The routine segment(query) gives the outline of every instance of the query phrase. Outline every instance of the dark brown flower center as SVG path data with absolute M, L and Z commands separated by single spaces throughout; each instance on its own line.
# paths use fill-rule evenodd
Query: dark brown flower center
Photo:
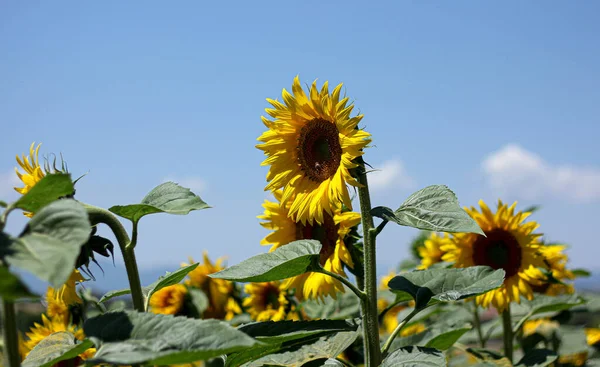
M 317 118 L 306 123 L 301 129 L 297 145 L 299 164 L 306 175 L 312 180 L 316 182 L 321 182 L 333 176 L 336 172 L 341 162 L 342 150 L 339 139 L 339 133 L 335 124 L 323 119 Z
M 501 229 L 495 229 L 485 233 L 487 237 L 479 236 L 473 245 L 473 260 L 476 265 L 486 265 L 496 269 L 504 269 L 506 273 L 507 278 L 518 273 L 522 259 L 522 254 L 521 247 L 515 237 L 510 233 Z
M 268 283 L 263 290 L 263 300 L 264 304 L 262 305 L 265 310 L 270 306 L 274 309 L 278 309 L 280 307 L 279 298 L 279 294 L 280 292 L 278 288 L 272 284 Z
M 322 245 L 322 248 L 320 252 L 320 264 L 324 265 L 327 259 L 334 253 L 338 236 L 338 228 L 330 214 L 324 213 L 324 221 L 322 225 L 317 224 L 316 222 L 312 225 L 308 224 L 304 225 L 300 222 L 296 224 L 296 240 L 305 239 L 319 240 Z

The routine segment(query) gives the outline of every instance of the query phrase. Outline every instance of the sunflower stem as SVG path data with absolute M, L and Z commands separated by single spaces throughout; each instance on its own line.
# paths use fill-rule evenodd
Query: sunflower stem
M 15 306 L 13 302 L 3 299 L 2 302 L 2 326 L 4 341 L 3 351 L 5 355 L 5 362 L 7 367 L 16 367 L 20 366 L 19 342 L 17 330 Z
M 474 325 L 477 331 L 477 333 L 479 341 L 481 348 L 485 348 L 486 344 L 486 340 L 484 338 L 481 326 L 481 323 L 478 311 L 478 306 L 475 300 L 473 301 L 474 309 L 473 315 L 474 317 Z
M 512 363 L 513 361 L 513 336 L 512 323 L 510 311 L 510 302 L 506 309 L 502 312 L 503 330 L 504 352 L 506 358 Z
M 364 275 L 366 298 L 361 304 L 363 309 L 363 316 L 365 347 L 365 365 L 368 367 L 375 367 L 380 365 L 382 360 L 380 347 L 377 302 L 376 258 L 376 241 L 377 231 L 374 227 L 373 218 L 371 214 L 371 205 L 370 196 L 364 161 L 359 158 L 359 167 L 357 168 L 358 182 L 362 185 L 358 189 L 364 239 Z
M 116 238 L 123 256 L 132 296 L 133 305 L 135 310 L 141 312 L 145 312 L 144 299 L 134 249 L 136 243 L 130 239 L 127 232 L 121 223 L 112 213 L 105 209 L 85 204 L 91 224 L 94 225 L 101 223 L 106 224 L 114 234 Z M 137 237 L 137 230 L 133 237 L 134 241 Z
M 358 296 L 360 300 L 364 300 L 366 298 L 366 294 L 346 278 L 338 274 L 329 271 L 323 268 L 321 268 L 318 272 L 325 274 L 332 277 L 332 278 L 336 279 L 345 285 L 354 293 Z
M 415 308 L 410 314 L 406 316 L 403 321 L 399 323 L 392 333 L 388 338 L 381 350 L 382 355 L 386 355 L 388 352 L 394 340 L 404 327 L 415 315 L 421 311 L 421 310 Z

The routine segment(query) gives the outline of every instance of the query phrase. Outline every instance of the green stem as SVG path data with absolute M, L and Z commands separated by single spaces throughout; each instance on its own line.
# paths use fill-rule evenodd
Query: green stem
M 375 367 L 380 365 L 382 361 L 380 347 L 377 302 L 376 256 L 376 241 L 377 231 L 374 227 L 373 218 L 371 214 L 371 204 L 367 178 L 364 163 L 361 158 L 360 165 L 357 170 L 358 176 L 358 182 L 363 186 L 358 188 L 358 194 L 359 198 L 364 238 L 364 275 L 366 298 L 361 304 L 363 307 L 364 319 L 363 319 L 366 353 L 365 363 L 366 367 Z
M 474 307 L 474 312 L 473 312 L 475 328 L 476 328 L 481 348 L 485 348 L 486 344 L 482 331 L 480 317 L 479 318 L 478 307 L 476 302 L 475 300 L 473 301 Z
M 403 321 L 399 323 L 387 340 L 381 350 L 382 355 L 386 355 L 394 340 L 404 327 L 417 313 L 421 311 L 422 310 L 414 309 Z
M 513 360 L 513 333 L 511 316 L 510 311 L 510 303 L 507 307 L 507 309 L 502 312 L 503 329 L 504 351 L 505 356 L 512 364 Z
M 5 355 L 6 363 L 6 367 L 16 367 L 20 366 L 20 362 L 21 360 L 19 352 L 19 343 L 17 331 L 16 318 L 15 306 L 13 302 L 6 300 L 2 300 L 2 328 L 4 336 L 4 346 L 3 351 Z
M 11 203 L 13 204 L 8 205 L 2 213 L 1 215 L 0 213 L 0 230 L 1 232 L 4 228 L 6 224 L 8 215 L 15 208 L 14 204 L 16 203 Z
M 112 231 L 116 238 L 123 256 L 132 296 L 133 304 L 135 310 L 141 312 L 145 312 L 144 299 L 137 264 L 136 262 L 134 248 L 136 244 L 137 235 L 136 226 L 134 226 L 133 240 L 130 240 L 129 235 L 121 223 L 112 213 L 105 209 L 88 205 L 84 205 L 88 213 L 91 224 L 94 225 L 101 223 L 106 224 Z
M 329 271 L 323 268 L 321 268 L 318 272 L 325 274 L 334 278 L 341 282 L 345 285 L 362 300 L 366 299 L 366 294 L 355 286 L 355 285 L 346 278 L 338 274 Z

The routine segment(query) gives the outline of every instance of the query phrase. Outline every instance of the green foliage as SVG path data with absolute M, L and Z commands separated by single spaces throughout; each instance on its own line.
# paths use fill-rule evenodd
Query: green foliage
M 446 359 L 442 352 L 435 349 L 422 347 L 409 347 L 401 348 L 388 355 L 383 361 L 380 367 L 405 367 L 428 366 L 434 367 L 437 366 L 446 366 Z
M 453 192 L 445 186 L 441 185 L 433 185 L 420 190 L 411 195 L 395 212 L 386 207 L 376 207 L 371 210 L 372 215 L 401 225 L 426 230 L 438 232 L 470 232 L 485 235 L 477 224 L 459 205 L 458 200 Z
M 140 204 L 134 204 L 123 206 L 114 206 L 108 209 L 114 214 L 130 220 L 135 224 L 145 215 L 157 213 L 167 213 L 171 214 L 184 215 L 194 210 L 200 210 L 210 208 L 201 198 L 193 193 L 188 189 L 180 186 L 172 182 L 166 182 L 156 187 L 143 198 Z
M 585 303 L 584 299 L 577 295 L 569 295 L 551 296 L 536 294 L 534 298 L 531 301 L 524 299 L 519 307 L 515 307 L 516 311 L 513 316 L 517 316 L 520 317 L 515 328 L 515 331 L 519 329 L 525 321 L 535 315 L 546 313 L 555 313 L 561 311 L 567 310 Z
M 31 351 L 23 362 L 22 367 L 50 367 L 56 365 L 58 362 L 77 358 L 79 354 L 84 352 L 94 344 L 88 339 L 81 342 L 75 339 L 74 335 L 69 332 L 61 331 L 52 334 L 40 341 Z
M 145 309 L 148 309 L 149 302 L 153 294 L 162 289 L 168 286 L 180 283 L 187 275 L 187 274 L 195 269 L 198 265 L 198 262 L 190 265 L 183 267 L 171 273 L 169 272 L 162 276 L 155 282 L 143 288 L 143 293 L 146 299 Z
M 519 362 L 514 366 L 519 367 L 544 367 L 549 365 L 553 363 L 558 357 L 555 353 L 549 350 L 543 349 L 534 349 L 523 356 Z
M 13 204 L 15 208 L 19 208 L 29 212 L 36 213 L 42 208 L 60 198 L 71 196 L 74 194 L 74 188 L 70 174 L 58 173 L 53 174 L 48 174 L 32 187 L 26 194 L 22 196 Z
M 110 291 L 106 293 L 99 299 L 99 303 L 103 303 L 113 298 L 132 293 L 130 289 L 122 289 L 120 290 L 116 290 Z
M 409 346 L 420 346 L 438 349 L 439 350 L 446 350 L 456 343 L 465 333 L 472 329 L 469 324 L 458 324 L 443 322 L 438 322 L 427 327 L 427 329 L 419 333 L 395 339 L 390 349 L 392 351 Z
M 239 264 L 231 266 L 219 272 L 213 273 L 209 277 L 241 282 L 265 282 L 285 279 L 311 271 L 315 271 L 320 269 L 319 263 L 321 244 L 315 240 L 300 240 L 289 243 L 271 252 L 258 255 L 244 261 Z
M 505 273 L 502 269 L 495 270 L 486 266 L 477 266 L 461 269 L 448 269 L 444 268 L 415 271 L 396 276 L 387 284 L 392 291 L 409 293 L 415 301 L 417 310 L 426 307 L 432 299 L 441 302 L 454 301 L 481 294 L 501 286 L 503 282 Z
M 571 272 L 577 277 L 589 277 L 591 276 L 591 272 L 589 270 L 582 268 L 578 268 L 576 269 L 572 269 Z
M 13 274 L 9 271 L 7 267 L 0 265 L 0 298 L 12 301 L 22 298 L 38 298 L 38 296 L 31 292 L 27 286 L 21 281 L 17 275 Z
M 308 300 L 302 303 L 302 306 L 308 317 L 312 319 L 346 319 L 352 317 L 360 312 L 360 301 L 356 295 L 349 291 L 347 291 L 343 294 L 339 295 L 335 300 L 328 296 L 323 302 L 316 300 Z
M 288 320 L 275 322 L 273 321 L 251 323 L 238 327 L 238 329 L 260 341 L 271 344 L 276 343 L 281 343 L 289 341 L 313 336 L 317 335 L 322 336 L 338 332 L 351 331 L 356 331 L 357 325 L 353 320 L 325 320 L 303 321 L 292 321 Z
M 239 351 L 262 345 L 257 340 L 221 321 L 215 320 L 198 320 L 181 317 L 129 311 L 121 311 L 104 314 L 87 320 L 84 325 L 84 331 L 87 336 L 98 342 L 98 350 L 91 363 L 109 363 L 126 365 L 143 363 L 156 365 L 189 363 L 194 361 L 212 358 L 225 354 Z
M 87 214 L 82 205 L 71 199 L 56 200 L 39 210 L 28 223 L 24 231 L 18 238 L 0 242 L 0 254 L 4 254 L 4 258 L 8 264 L 31 272 L 39 278 L 50 283 L 54 288 L 58 288 L 64 284 L 71 274 L 73 270 L 82 245 L 86 242 L 89 237 L 91 229 Z

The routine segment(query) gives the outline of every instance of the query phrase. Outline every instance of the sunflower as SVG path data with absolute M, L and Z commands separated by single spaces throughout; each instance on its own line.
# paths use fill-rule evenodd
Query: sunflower
M 15 170 L 16 174 L 25 186 L 21 188 L 13 188 L 19 193 L 24 195 L 44 177 L 45 173 L 42 167 L 39 163 L 38 155 L 41 144 L 38 144 L 34 150 L 35 143 L 31 143 L 29 156 L 22 155 L 22 157 L 16 156 L 16 159 L 19 165 L 25 172 L 22 175 L 16 167 Z
M 463 268 L 478 265 L 485 265 L 497 269 L 503 269 L 506 273 L 504 282 L 502 286 L 477 297 L 477 304 L 487 308 L 491 304 L 501 312 L 507 308 L 510 302 L 520 302 L 521 295 L 530 300 L 533 296 L 532 286 L 542 285 L 545 277 L 539 268 L 545 267 L 542 257 L 538 255 L 540 234 L 532 233 L 540 226 L 535 222 L 523 222 L 532 213 L 526 212 L 515 213 L 516 202 L 510 207 L 499 201 L 496 214 L 492 213 L 484 202 L 480 200 L 481 213 L 474 207 L 465 209 L 483 230 L 487 237 L 472 233 L 464 233 L 454 234 L 448 244 L 442 245 L 442 250 L 448 252 L 441 257 L 445 261 L 454 262 L 454 267 Z
M 188 292 L 186 286 L 179 284 L 175 284 L 163 288 L 154 293 L 150 300 L 150 305 L 152 308 L 152 312 L 158 314 L 166 314 L 175 315 L 179 313 L 183 308 L 186 296 Z
M 535 333 L 538 333 L 542 335 L 549 335 L 558 329 L 560 325 L 557 321 L 553 321 L 549 319 L 545 318 L 541 318 L 537 319 L 531 320 L 526 321 L 523 325 L 523 336 L 526 337 Z
M 234 289 L 233 283 L 226 280 L 210 278 L 208 275 L 222 270 L 225 268 L 222 264 L 225 258 L 218 258 L 214 264 L 210 260 L 206 251 L 203 251 L 203 263 L 199 264 L 195 269 L 188 274 L 188 279 L 184 283 L 190 287 L 201 289 L 209 299 L 209 305 L 202 316 L 205 318 L 228 319 L 232 318 L 235 311 L 230 299 L 233 293 Z M 190 264 L 195 263 L 192 258 L 189 258 Z M 182 266 L 190 265 L 183 263 Z
M 334 209 L 332 216 L 324 212 L 322 224 L 305 224 L 293 221 L 289 216 L 291 202 L 281 203 L 283 193 L 280 189 L 273 193 L 277 202 L 265 201 L 263 205 L 265 213 L 257 218 L 264 220 L 262 226 L 273 231 L 261 241 L 261 245 L 272 245 L 270 252 L 295 240 L 310 239 L 319 240 L 322 245 L 320 256 L 320 264 L 327 270 L 346 277 L 343 264 L 353 268 L 353 262 L 349 252 L 345 245 L 344 240 L 352 228 L 360 222 L 360 214 L 353 212 L 342 212 L 340 205 Z M 312 272 L 304 274 L 285 280 L 282 285 L 283 289 L 296 289 L 296 295 L 299 300 L 314 298 L 321 300 L 327 295 L 336 298 L 336 292 L 344 292 L 344 287 L 340 282 L 325 274 Z
M 76 284 L 82 282 L 85 280 L 77 269 L 75 269 L 65 284 L 58 289 L 58 290 L 48 286 L 46 296 L 47 310 L 48 316 L 54 319 L 62 319 L 67 325 L 70 320 L 70 315 L 69 306 L 83 303 L 82 299 L 79 296 L 76 291 Z
M 426 328 L 425 324 L 421 322 L 416 322 L 418 323 L 411 324 L 405 327 L 400 331 L 400 335 L 401 337 L 405 337 L 417 334 L 422 332 L 426 330 Z
M 247 312 L 249 313 L 253 320 L 260 321 L 279 321 L 287 319 L 294 318 L 293 307 L 288 299 L 286 291 L 281 287 L 281 283 L 277 281 L 272 282 L 256 283 L 250 283 L 246 284 L 244 290 L 249 296 L 243 300 L 243 306 L 247 308 Z
M 442 257 L 445 253 L 440 249 L 443 245 L 448 243 L 449 239 L 449 235 L 446 232 L 441 235 L 434 232 L 432 232 L 428 238 L 424 242 L 423 246 L 418 247 L 417 249 L 419 256 L 421 259 L 421 263 L 416 269 L 426 269 L 436 263 L 442 262 Z
M 73 325 L 64 323 L 62 319 L 58 318 L 49 318 L 44 314 L 42 314 L 42 324 L 34 323 L 34 327 L 30 328 L 30 332 L 25 333 L 29 340 L 23 340 L 20 349 L 25 358 L 29 353 L 38 343 L 51 334 L 62 331 L 67 331 L 71 333 L 79 340 L 83 340 L 85 336 L 82 328 L 79 328 Z M 95 348 L 90 348 L 78 356 L 84 360 L 89 358 L 95 354 Z
M 591 346 L 600 345 L 600 328 L 587 328 L 585 329 L 587 344 Z
M 284 103 L 270 99 L 266 100 L 275 108 L 266 108 L 266 113 L 274 119 L 261 118 L 268 130 L 257 139 L 263 143 L 256 145 L 267 157 L 261 165 L 270 165 L 265 190 L 283 189 L 282 203 L 291 202 L 288 215 L 304 224 L 316 222 L 321 225 L 326 221 L 325 212 L 334 217 L 338 202 L 343 202 L 346 207 L 353 209 L 346 183 L 357 187 L 361 185 L 351 176 L 350 170 L 358 166 L 353 160 L 362 155 L 362 150 L 370 141 L 370 134 L 356 127 L 364 115 L 350 116 L 353 106 L 347 97 L 340 99 L 341 83 L 329 94 L 327 81 L 318 92 L 315 80 L 312 85 L 308 97 L 303 90 L 297 76 L 292 85 L 292 94 L 283 89 L 282 96 Z
M 555 296 L 563 294 L 570 294 L 574 293 L 574 286 L 568 283 L 564 283 L 564 281 L 575 279 L 575 275 L 570 270 L 565 267 L 569 257 L 563 252 L 567 246 L 563 245 L 555 245 L 547 244 L 540 247 L 539 251 L 551 273 L 551 277 L 558 282 L 546 282 L 540 286 L 534 288 L 535 291 L 546 294 L 551 296 Z

